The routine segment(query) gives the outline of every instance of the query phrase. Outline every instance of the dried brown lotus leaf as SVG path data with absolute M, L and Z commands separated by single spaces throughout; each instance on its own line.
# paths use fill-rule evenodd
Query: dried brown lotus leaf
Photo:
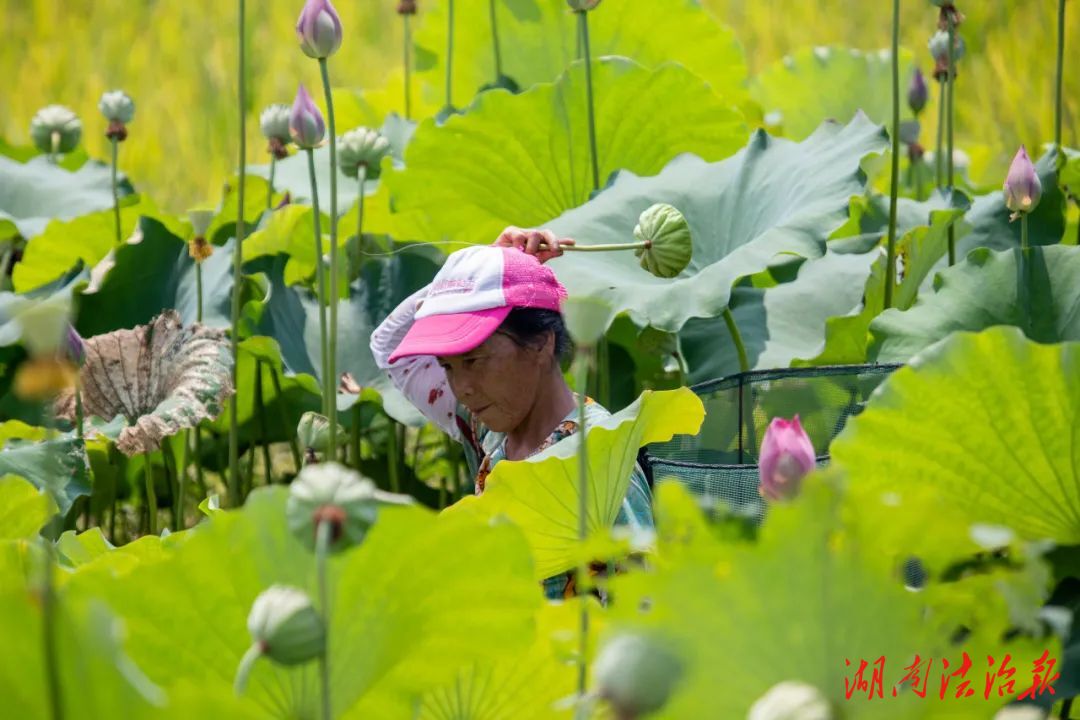
M 197 324 L 185 327 L 176 311 L 168 310 L 147 324 L 85 339 L 86 361 L 80 373 L 84 414 L 109 420 L 121 414 L 129 424 L 120 434 L 116 447 L 129 456 L 158 449 L 162 440 L 203 421 L 216 419 L 221 414 L 226 399 L 233 394 L 231 352 L 225 332 Z M 58 417 L 75 420 L 75 394 L 68 390 L 58 398 L 55 408 Z

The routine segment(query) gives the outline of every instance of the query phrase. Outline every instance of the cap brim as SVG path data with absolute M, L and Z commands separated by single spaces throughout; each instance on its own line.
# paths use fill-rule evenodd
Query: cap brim
M 389 357 L 391 364 L 401 357 L 418 356 L 441 356 L 462 354 L 476 348 L 491 336 L 511 311 L 510 305 L 498 308 L 461 313 L 428 316 L 416 320 L 398 346 Z

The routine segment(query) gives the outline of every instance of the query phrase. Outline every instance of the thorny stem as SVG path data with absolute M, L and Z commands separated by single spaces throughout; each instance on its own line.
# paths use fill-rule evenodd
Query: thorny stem
M 583 345 L 577 381 L 578 427 L 576 434 L 579 438 L 578 455 L 578 475 L 579 487 L 578 510 L 578 539 L 583 547 L 587 536 L 588 490 L 588 467 L 585 389 L 591 363 L 594 358 L 594 347 Z M 587 665 L 586 659 L 589 624 L 587 583 L 589 577 L 587 564 L 583 555 L 577 567 L 576 589 L 580 605 L 577 692 L 579 702 L 585 697 L 586 687 Z M 584 718 L 586 714 L 584 703 L 579 703 L 576 717 Z
M 326 564 L 332 528 L 331 524 L 325 521 L 319 521 L 316 532 L 316 558 L 320 606 L 328 640 L 330 636 L 330 609 L 328 601 Z M 330 672 L 329 645 L 324 648 L 320 661 L 320 665 L 322 700 L 322 712 L 323 720 L 331 720 Z
M 954 99 L 956 75 L 954 48 L 956 37 L 955 15 L 949 12 L 947 21 L 948 25 L 948 62 L 947 123 L 947 186 L 951 195 L 954 187 L 954 124 L 955 114 Z M 955 264 L 956 260 L 955 235 L 955 225 L 950 223 L 948 227 L 948 261 L 950 266 Z
M 119 204 L 119 195 L 117 178 L 118 174 L 118 154 L 119 140 L 117 136 L 110 137 L 112 162 L 111 165 L 111 183 L 113 199 L 114 220 L 115 230 L 115 243 L 118 248 L 122 243 L 122 237 L 121 220 Z
M 338 281 L 338 217 L 337 179 L 338 175 L 336 123 L 327 60 L 322 58 L 320 64 L 327 109 L 330 161 L 330 275 L 329 340 L 327 362 L 326 394 L 327 394 L 329 429 L 332 446 L 330 457 L 335 457 L 337 450 L 337 384 L 336 357 L 338 330 L 338 302 L 339 298 Z
M 496 0 L 489 0 L 489 9 L 492 37 L 494 58 L 495 74 L 495 82 L 499 81 L 503 75 L 502 68 L 501 52 L 498 33 Z
M 313 218 L 316 254 L 317 258 L 316 264 L 317 292 L 319 311 L 320 335 L 320 363 L 323 381 L 323 400 L 322 407 L 324 415 L 329 416 L 329 405 L 330 397 L 326 391 L 326 380 L 328 376 L 327 349 L 327 325 L 325 277 L 320 215 L 317 184 L 314 160 L 314 152 L 311 148 L 307 149 L 309 165 L 309 175 L 312 192 Z
M 412 42 L 411 37 L 410 16 L 407 14 L 402 15 L 404 31 L 404 98 L 405 108 L 404 112 L 406 120 L 411 120 L 412 109 L 411 106 L 411 70 Z
M 245 0 L 238 0 L 238 106 L 240 119 L 239 126 L 239 160 L 238 203 L 236 231 L 236 241 L 233 254 L 233 280 L 231 310 L 231 349 L 233 361 L 233 387 L 237 387 L 239 380 L 239 328 L 242 264 L 242 243 L 245 235 L 244 218 L 244 195 L 246 179 L 246 117 L 245 56 Z M 229 461 L 230 472 L 228 485 L 230 505 L 236 507 L 240 504 L 239 426 L 237 401 L 234 397 L 230 405 Z
M 893 292 L 896 276 L 896 244 L 899 178 L 900 138 L 899 128 L 900 122 L 899 40 L 900 5 L 899 0 L 893 0 L 891 64 L 892 78 L 892 115 L 891 138 L 892 142 L 890 204 L 884 295 L 884 305 L 886 309 L 892 307 Z
M 585 66 L 586 81 L 587 111 L 593 190 L 599 190 L 599 169 L 596 136 L 593 88 L 591 66 L 591 55 L 587 12 L 581 10 L 578 14 Z

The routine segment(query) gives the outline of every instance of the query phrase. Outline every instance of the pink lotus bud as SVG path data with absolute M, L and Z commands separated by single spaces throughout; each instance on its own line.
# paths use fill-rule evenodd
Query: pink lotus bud
M 1034 210 L 1041 198 L 1042 190 L 1041 182 L 1035 169 L 1026 152 L 1026 148 L 1022 145 L 1015 156 L 1012 162 L 1003 186 L 1005 197 L 1006 206 L 1014 213 L 1014 217 Z
M 310 57 L 317 59 L 325 59 L 338 50 L 343 40 L 343 30 L 339 15 L 328 0 L 307 0 L 298 20 L 296 30 L 299 42 L 304 53 Z
M 299 89 L 290 114 L 289 125 L 290 133 L 294 142 L 302 149 L 311 149 L 320 145 L 325 137 L 325 121 L 320 111 L 302 84 Z
M 815 468 L 816 458 L 813 444 L 801 425 L 799 416 L 795 415 L 791 421 L 781 418 L 773 418 L 763 438 L 759 463 L 760 482 L 759 491 L 762 496 L 770 500 L 782 500 L 791 498 L 797 494 L 803 477 Z
M 907 98 L 909 106 L 915 115 L 919 114 L 925 106 L 927 102 L 929 93 L 925 79 L 919 68 L 916 68 L 912 76 L 908 89 Z

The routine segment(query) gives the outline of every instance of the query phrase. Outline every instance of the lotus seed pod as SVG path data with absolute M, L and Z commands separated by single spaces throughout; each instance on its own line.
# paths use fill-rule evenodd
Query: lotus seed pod
M 928 46 L 932 57 L 938 66 L 948 65 L 949 33 L 943 30 L 937 30 L 929 41 Z M 955 34 L 954 42 L 953 61 L 958 62 L 964 56 L 966 47 L 963 39 L 959 34 Z
M 1026 152 L 1025 146 L 1021 145 L 1011 164 L 1003 186 L 1006 207 L 1014 213 L 1014 217 L 1033 211 L 1038 206 L 1042 193 L 1042 184 L 1037 172 Z
M 566 0 L 571 10 L 575 12 L 587 12 L 593 10 L 600 4 L 601 0 Z
M 826 699 L 817 688 L 805 683 L 793 681 L 784 681 L 774 686 L 752 705 L 747 716 L 747 720 L 834 720 L 836 716 Z
M 320 452 L 328 452 L 331 448 L 329 430 L 329 421 L 325 416 L 314 412 L 306 412 L 302 416 L 297 428 L 297 434 L 300 444 L 305 448 Z M 339 443 L 344 437 L 339 427 Z
M 298 588 L 281 585 L 274 585 L 260 594 L 253 603 L 247 622 L 249 633 L 261 654 L 282 665 L 296 665 L 306 663 L 322 655 L 325 648 L 325 624 L 313 606 L 307 594 Z
M 664 706 L 682 675 L 682 665 L 678 658 L 663 644 L 654 639 L 634 634 L 622 634 L 611 639 L 599 652 L 593 666 L 594 686 L 599 696 L 611 704 L 618 717 L 636 718 L 655 712 Z
M 125 124 L 130 123 L 133 119 L 135 111 L 135 104 L 131 97 L 121 90 L 115 90 L 104 93 L 99 101 L 98 107 L 108 122 Z
M 573 340 L 577 345 L 585 347 L 594 347 L 605 334 L 615 315 L 614 308 L 608 302 L 601 298 L 593 296 L 572 296 L 563 301 L 561 308 L 567 330 Z
M 377 179 L 380 175 L 380 167 L 382 159 L 390 152 L 390 142 L 377 131 L 362 127 L 351 130 L 339 138 L 340 166 L 343 173 L 348 177 L 358 178 L 360 166 L 365 168 L 365 177 L 369 179 Z
M 400 0 L 396 10 L 399 15 L 415 15 L 417 12 L 417 0 Z
M 340 47 L 343 37 L 343 30 L 339 15 L 329 0 L 307 0 L 297 22 L 296 29 L 297 37 L 303 52 L 311 58 L 324 59 L 335 53 Z
M 72 110 L 60 105 L 49 105 L 36 113 L 31 122 L 30 133 L 35 146 L 43 153 L 68 153 L 76 148 L 81 138 L 82 130 L 82 123 Z
M 672 206 L 664 203 L 659 203 L 650 207 L 641 214 L 634 230 L 635 238 L 640 242 L 648 242 L 649 246 L 635 250 L 635 255 L 640 258 L 640 266 L 659 278 L 673 278 L 679 275 L 689 264 L 692 254 L 692 238 L 689 225 L 682 213 Z
M 1047 712 L 1037 706 L 1025 704 L 1013 704 L 1000 709 L 994 716 L 993 720 L 1044 720 L 1047 716 Z
M 311 550 L 315 550 L 318 526 L 322 523 L 330 524 L 329 551 L 334 552 L 360 544 L 377 519 L 378 505 L 374 484 L 354 471 L 334 462 L 304 467 L 291 485 L 286 507 L 287 521 L 291 532 Z
M 188 211 L 188 219 L 192 225 L 194 235 L 204 237 L 208 231 L 215 214 L 213 210 L 205 209 L 192 209 Z
M 325 121 L 322 114 L 303 85 L 301 84 L 290 113 L 289 130 L 293 140 L 301 149 L 313 149 L 321 144 L 325 136 Z

